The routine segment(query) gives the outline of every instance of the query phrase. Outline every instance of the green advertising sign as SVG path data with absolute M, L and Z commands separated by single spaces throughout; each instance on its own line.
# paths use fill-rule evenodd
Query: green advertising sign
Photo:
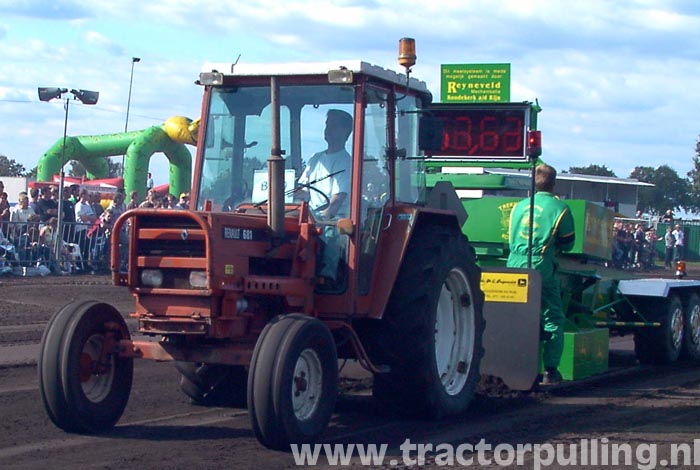
M 459 102 L 467 103 L 490 102 L 510 102 L 510 64 L 442 64 L 441 69 L 441 99 L 442 103 Z

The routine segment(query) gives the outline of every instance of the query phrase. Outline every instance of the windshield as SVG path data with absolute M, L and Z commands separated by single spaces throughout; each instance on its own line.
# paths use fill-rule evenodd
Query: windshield
M 213 211 L 230 211 L 243 202 L 255 203 L 267 200 L 267 163 L 271 150 L 271 122 L 270 87 L 256 87 L 220 88 L 213 90 L 204 142 L 204 156 L 201 171 L 197 209 L 203 210 L 204 200 L 211 200 Z M 334 85 L 304 86 L 280 86 L 280 139 L 285 161 L 285 186 L 287 191 L 285 201 L 290 204 L 295 196 L 290 192 L 310 158 L 317 153 L 326 150 L 329 146 L 323 134 L 329 110 L 342 110 L 353 116 L 354 87 Z M 352 136 L 347 141 L 345 149 L 352 156 Z

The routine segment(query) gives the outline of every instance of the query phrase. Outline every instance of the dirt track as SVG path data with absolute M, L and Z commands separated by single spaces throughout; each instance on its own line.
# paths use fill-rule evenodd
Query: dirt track
M 671 369 L 645 368 L 594 383 L 547 393 L 514 394 L 498 397 L 478 396 L 468 415 L 436 423 L 402 420 L 377 410 L 367 394 L 348 394 L 341 398 L 325 441 L 329 443 L 390 444 L 383 469 L 391 467 L 386 462 L 393 459 L 399 468 L 403 457 L 399 447 L 408 437 L 414 443 L 476 444 L 482 439 L 493 446 L 542 443 L 567 445 L 564 457 L 569 456 L 568 445 L 582 443 L 582 439 L 594 440 L 609 449 L 615 444 L 631 444 L 634 452 L 658 445 L 656 462 L 667 459 L 666 468 L 700 468 L 700 443 L 695 452 L 697 466 L 671 465 L 671 444 L 689 444 L 693 449 L 694 439 L 700 439 L 700 368 L 694 365 L 680 364 Z M 171 365 L 136 360 L 134 388 L 124 416 L 114 431 L 102 436 L 83 436 L 67 434 L 53 426 L 44 412 L 38 393 L 35 366 L 0 367 L 0 468 L 169 468 L 254 468 L 267 469 L 296 467 L 292 453 L 267 451 L 258 444 L 251 431 L 245 410 L 192 407 L 177 388 L 178 375 Z M 42 326 L 57 307 L 76 298 L 97 298 L 114 304 L 122 311 L 128 311 L 131 305 L 130 295 L 124 290 L 112 287 L 106 277 L 63 278 L 1 279 L 2 300 L 0 304 L 0 344 L 34 344 L 38 341 Z M 597 466 L 583 466 L 578 452 L 578 464 L 566 468 L 611 468 L 602 464 L 601 450 Z M 523 465 L 509 468 L 533 468 L 533 454 L 525 452 Z M 425 463 L 436 468 L 444 455 L 433 453 Z M 493 463 L 493 453 L 487 454 L 492 463 L 482 468 L 502 468 Z M 352 468 L 364 468 L 356 456 Z M 640 452 L 642 464 L 647 463 L 646 454 Z M 479 467 L 476 453 L 472 466 Z M 625 468 L 653 468 L 644 465 Z

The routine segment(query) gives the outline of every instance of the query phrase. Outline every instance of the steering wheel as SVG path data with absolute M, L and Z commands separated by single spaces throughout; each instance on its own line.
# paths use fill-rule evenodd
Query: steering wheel
M 324 200 L 323 204 L 313 209 L 314 212 L 320 212 L 328 208 L 330 204 L 330 197 L 322 191 L 315 187 L 310 184 L 302 184 L 298 186 L 301 188 L 307 188 L 314 191 L 322 196 Z

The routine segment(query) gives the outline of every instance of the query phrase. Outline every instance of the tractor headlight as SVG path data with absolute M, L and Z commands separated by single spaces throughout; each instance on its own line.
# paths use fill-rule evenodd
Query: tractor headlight
M 144 269 L 141 273 L 141 280 L 142 284 L 151 287 L 161 287 L 163 283 L 163 274 L 161 270 L 151 269 Z
M 211 72 L 206 72 L 200 73 L 199 78 L 199 84 L 204 85 L 218 86 L 223 85 L 224 74 L 216 71 Z
M 207 276 L 205 271 L 191 271 L 189 277 L 189 282 L 191 287 L 196 288 L 203 289 L 207 287 Z

